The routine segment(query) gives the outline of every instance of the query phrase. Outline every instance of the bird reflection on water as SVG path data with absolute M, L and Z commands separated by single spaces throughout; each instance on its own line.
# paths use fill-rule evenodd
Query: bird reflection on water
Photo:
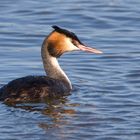
M 43 121 L 38 123 L 38 127 L 42 128 L 42 129 L 47 131 L 49 129 L 53 128 L 57 128 L 62 125 L 68 124 L 67 120 L 63 118 L 66 116 L 71 116 L 76 114 L 76 111 L 74 109 L 75 106 L 79 106 L 79 104 L 73 103 L 73 104 L 68 102 L 70 101 L 66 98 L 68 97 L 63 97 L 59 98 L 46 98 L 44 102 L 42 103 L 37 102 L 27 103 L 11 104 L 7 104 L 8 106 L 16 108 L 25 110 L 30 112 L 39 113 L 46 116 L 46 120 Z M 50 121 L 48 121 L 48 118 L 50 118 Z

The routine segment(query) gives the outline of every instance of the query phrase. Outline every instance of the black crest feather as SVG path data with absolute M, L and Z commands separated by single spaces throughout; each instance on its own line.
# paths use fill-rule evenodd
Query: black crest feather
M 76 34 L 72 32 L 65 29 L 59 27 L 55 25 L 53 25 L 52 28 L 56 29 L 54 30 L 65 35 L 68 37 L 69 37 L 76 40 L 80 43 L 82 44 L 78 37 L 75 35 Z

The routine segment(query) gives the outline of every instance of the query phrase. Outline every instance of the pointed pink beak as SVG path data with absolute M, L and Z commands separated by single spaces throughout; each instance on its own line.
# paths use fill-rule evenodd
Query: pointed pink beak
M 103 52 L 99 50 L 92 48 L 84 46 L 86 45 L 78 44 L 77 46 L 80 50 L 93 53 L 98 54 L 102 54 Z

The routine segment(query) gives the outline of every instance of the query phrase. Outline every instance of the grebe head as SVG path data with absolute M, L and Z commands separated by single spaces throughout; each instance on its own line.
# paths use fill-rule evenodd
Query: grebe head
M 48 37 L 47 41 L 48 47 L 48 51 L 51 56 L 56 57 L 60 57 L 63 53 L 67 52 L 74 51 L 78 50 L 85 51 L 98 54 L 102 53 L 102 52 L 96 49 L 91 48 L 84 45 L 74 33 L 67 30 L 59 27 L 57 26 L 51 26 L 55 29 L 54 30 Z

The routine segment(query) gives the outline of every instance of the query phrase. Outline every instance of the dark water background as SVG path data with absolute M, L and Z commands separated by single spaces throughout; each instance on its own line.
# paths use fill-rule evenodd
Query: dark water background
M 45 36 L 52 30 L 51 25 L 58 25 L 66 28 L 76 33 L 84 43 L 102 50 L 105 53 L 101 55 L 96 55 L 79 52 L 75 52 L 64 55 L 60 60 L 61 65 L 66 72 L 73 83 L 74 89 L 71 96 L 59 101 L 51 101 L 47 104 L 43 103 L 33 104 L 22 104 L 17 107 L 11 107 L 0 103 L 0 140 L 14 140 L 18 139 L 39 140 L 126 140 L 140 140 L 140 0 L 76 0 L 66 1 L 54 0 L 50 1 L 38 0 L 1 0 L 0 3 L 0 86 L 2 86 L 11 80 L 28 75 L 41 75 L 45 74 L 43 68 L 40 55 L 40 47 Z

